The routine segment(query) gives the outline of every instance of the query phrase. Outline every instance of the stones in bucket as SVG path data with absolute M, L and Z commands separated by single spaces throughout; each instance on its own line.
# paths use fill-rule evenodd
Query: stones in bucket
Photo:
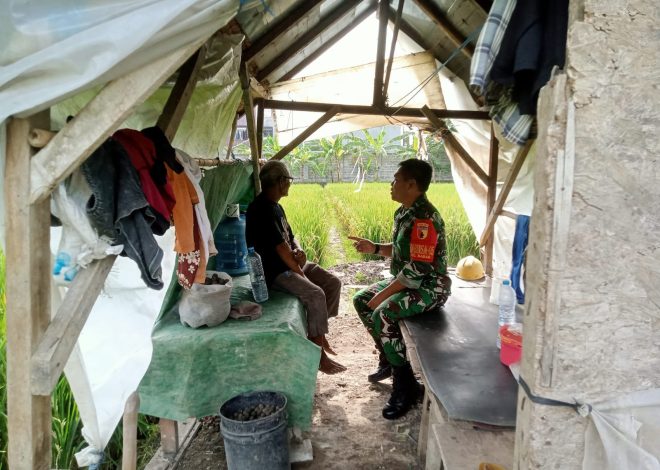
M 228 470 L 286 470 L 290 469 L 287 429 L 286 397 L 281 393 L 269 391 L 243 393 L 226 401 L 220 408 L 220 427 L 224 442 Z

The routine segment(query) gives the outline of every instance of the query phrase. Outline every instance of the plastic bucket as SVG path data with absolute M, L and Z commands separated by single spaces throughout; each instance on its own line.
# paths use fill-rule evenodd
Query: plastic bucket
M 221 422 L 220 427 L 224 442 L 228 470 L 290 470 L 287 430 L 286 398 L 282 393 L 267 391 L 243 393 L 228 400 L 221 406 L 220 411 Z M 274 411 L 265 416 L 243 421 L 239 414 L 254 409 L 260 405 L 267 407 L 273 407 Z

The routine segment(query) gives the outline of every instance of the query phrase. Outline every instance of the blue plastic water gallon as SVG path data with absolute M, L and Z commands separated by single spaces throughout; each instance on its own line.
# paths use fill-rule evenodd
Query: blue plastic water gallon
M 227 216 L 217 227 L 214 233 L 214 240 L 218 253 L 215 258 L 216 262 L 215 269 L 226 273 L 233 276 L 245 274 L 249 271 L 246 262 L 247 249 L 245 237 L 245 229 L 246 223 L 244 214 L 240 214 L 238 204 L 230 204 L 227 208 Z

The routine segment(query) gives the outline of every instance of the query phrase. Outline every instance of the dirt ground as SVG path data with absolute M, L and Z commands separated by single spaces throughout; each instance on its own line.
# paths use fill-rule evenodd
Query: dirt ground
M 344 469 L 359 470 L 413 470 L 421 468 L 417 459 L 417 442 L 421 412 L 419 405 L 402 418 L 390 422 L 382 418 L 381 411 L 391 392 L 391 378 L 379 384 L 370 384 L 365 377 L 376 368 L 377 355 L 372 343 L 354 311 L 350 299 L 351 294 L 360 286 L 382 278 L 380 273 L 388 268 L 385 262 L 368 262 L 335 266 L 331 270 L 341 278 L 344 284 L 339 316 L 330 321 L 329 342 L 338 354 L 336 360 L 348 368 L 346 372 L 331 376 L 318 373 L 311 429 L 303 435 L 311 440 L 314 458 L 312 462 L 293 464 L 293 470 L 311 469 L 326 470 Z M 218 419 L 205 419 L 199 431 L 182 457 L 177 468 L 183 470 L 207 470 L 226 469 L 222 438 L 219 431 Z

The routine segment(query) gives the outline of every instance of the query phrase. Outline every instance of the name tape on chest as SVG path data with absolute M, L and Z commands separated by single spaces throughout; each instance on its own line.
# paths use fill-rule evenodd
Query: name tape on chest
M 431 219 L 416 219 L 414 222 L 411 236 L 410 249 L 410 256 L 412 261 L 434 262 L 435 249 L 437 242 L 437 233 Z

